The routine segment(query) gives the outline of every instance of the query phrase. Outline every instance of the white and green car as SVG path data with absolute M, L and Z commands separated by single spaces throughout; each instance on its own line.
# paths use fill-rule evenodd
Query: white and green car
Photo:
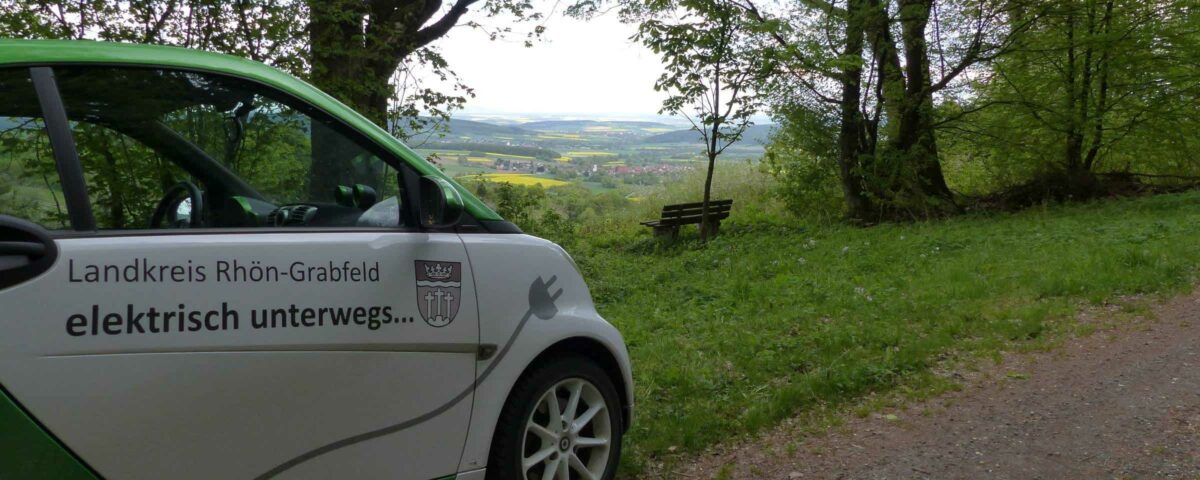
M 312 86 L 258 63 L 221 55 L 163 47 L 82 42 L 2 41 L 0 50 L 0 478 L 223 479 L 286 478 L 492 479 L 612 479 L 632 414 L 632 383 L 628 356 L 618 331 L 598 315 L 573 259 L 556 244 L 524 234 L 385 131 Z

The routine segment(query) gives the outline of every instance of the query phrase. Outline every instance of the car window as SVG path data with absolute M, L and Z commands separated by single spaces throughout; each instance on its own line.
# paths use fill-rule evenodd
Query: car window
M 67 229 L 69 221 L 51 145 L 45 129 L 36 95 L 27 68 L 13 69 L 0 69 L 0 214 L 12 216 L 37 223 L 47 229 L 58 230 Z
M 224 76 L 168 69 L 72 66 L 53 69 L 81 160 L 98 229 L 293 227 L 397 227 L 400 222 L 400 175 L 369 143 L 323 113 L 285 95 L 255 83 Z

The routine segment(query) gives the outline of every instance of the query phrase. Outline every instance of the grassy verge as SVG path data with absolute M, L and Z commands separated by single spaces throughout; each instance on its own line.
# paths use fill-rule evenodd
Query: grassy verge
M 798 412 L 851 402 L 923 376 L 946 355 L 995 353 L 1051 338 L 1071 328 L 1074 313 L 1082 306 L 1129 294 L 1177 292 L 1193 284 L 1200 261 L 1200 194 L 1192 193 L 1034 209 L 1015 214 L 973 215 L 935 223 L 858 228 L 835 226 L 807 228 L 743 203 L 717 239 L 706 246 L 687 241 L 663 246 L 635 227 L 615 227 L 570 246 L 589 281 L 602 314 L 622 330 L 633 357 L 638 404 L 636 421 L 628 438 L 625 464 L 632 473 L 670 452 L 689 453 L 735 435 L 756 431 Z

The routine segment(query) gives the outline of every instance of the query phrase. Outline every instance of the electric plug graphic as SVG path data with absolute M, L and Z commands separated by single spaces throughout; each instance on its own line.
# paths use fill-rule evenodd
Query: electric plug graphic
M 555 300 L 561 296 L 564 291 L 560 288 L 551 294 L 550 289 L 557 279 L 557 276 L 551 276 L 548 281 L 543 280 L 542 276 L 538 276 L 531 285 L 528 298 L 531 312 L 540 319 L 544 320 L 548 320 L 552 318 L 557 314 L 558 310 L 555 304 Z
M 494 345 L 490 346 L 496 354 L 485 370 L 458 395 L 454 397 L 446 404 L 422 415 L 394 424 L 332 442 L 304 453 L 270 470 L 255 479 L 260 480 L 270 479 L 291 468 L 323 454 L 365 441 L 398 432 L 423 423 L 428 420 L 436 418 L 443 412 L 467 398 L 471 398 L 468 394 L 484 381 L 502 361 L 532 315 L 544 320 L 549 320 L 556 316 L 558 312 L 555 302 L 563 293 L 563 288 L 558 288 L 552 294 L 551 287 L 557 280 L 557 276 L 552 275 L 547 281 L 539 275 L 531 284 L 528 296 L 530 306 L 529 310 L 521 320 L 503 347 L 496 353 Z

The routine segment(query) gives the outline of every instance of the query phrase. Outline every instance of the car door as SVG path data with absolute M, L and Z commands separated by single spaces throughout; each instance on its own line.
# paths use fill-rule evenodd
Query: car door
M 25 125 L 0 137 L 0 162 L 8 162 L 6 200 L 0 200 L 0 238 L 27 247 L 0 251 L 0 385 L 33 417 L 100 475 L 111 478 L 431 478 L 455 473 L 468 425 L 478 340 L 478 315 L 472 272 L 459 236 L 414 226 L 412 174 L 404 165 L 321 111 L 268 87 L 230 77 L 161 68 L 74 65 L 1 70 L 0 122 Z M 36 98 L 18 90 L 36 86 Z

